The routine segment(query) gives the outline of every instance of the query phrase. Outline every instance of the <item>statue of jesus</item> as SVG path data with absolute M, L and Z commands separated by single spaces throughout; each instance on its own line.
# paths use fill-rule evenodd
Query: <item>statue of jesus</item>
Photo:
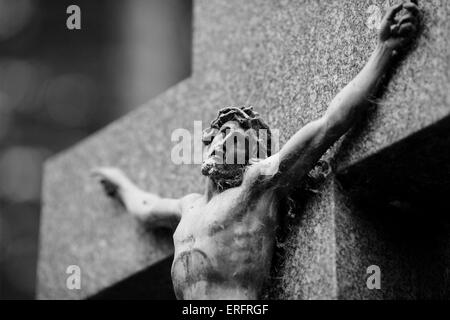
M 368 107 L 384 76 L 391 67 L 396 56 L 411 44 L 417 33 L 420 13 L 416 1 L 408 1 L 390 8 L 381 23 L 377 46 L 364 68 L 331 102 L 325 114 L 318 119 L 307 124 L 294 134 L 276 154 L 271 154 L 268 147 L 265 158 L 258 158 L 261 150 L 249 148 L 250 142 L 259 138 L 253 133 L 262 129 L 267 130 L 270 143 L 270 129 L 251 107 L 230 107 L 220 110 L 218 116 L 204 134 L 204 161 L 202 165 L 202 174 L 207 177 L 204 194 L 190 194 L 178 199 L 171 199 L 141 190 L 119 169 L 107 167 L 97 168 L 94 172 L 100 179 L 108 195 L 119 200 L 130 214 L 155 226 L 173 226 L 174 256 L 171 272 L 175 294 L 178 299 L 259 299 L 264 283 L 269 277 L 275 242 L 275 231 L 279 222 L 278 204 L 281 200 L 280 195 L 288 193 L 292 187 L 301 183 L 323 154 L 360 119 L 360 114 Z M 246 160 L 241 163 L 233 161 L 238 158 Z

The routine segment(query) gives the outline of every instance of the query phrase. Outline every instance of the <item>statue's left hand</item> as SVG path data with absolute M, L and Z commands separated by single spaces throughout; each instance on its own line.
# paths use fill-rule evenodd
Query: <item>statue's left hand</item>
M 417 5 L 417 0 L 409 0 L 405 3 L 391 7 L 382 22 L 379 35 L 379 43 L 393 52 L 396 51 L 401 51 L 406 48 L 411 44 L 415 37 L 419 28 L 419 21 L 420 11 Z M 397 17 L 398 13 L 400 13 L 404 8 L 404 13 Z

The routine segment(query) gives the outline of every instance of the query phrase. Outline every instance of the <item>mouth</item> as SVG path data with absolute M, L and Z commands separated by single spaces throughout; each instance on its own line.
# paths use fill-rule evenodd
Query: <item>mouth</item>
M 217 155 L 213 155 L 209 157 L 209 159 L 215 161 L 219 161 L 223 159 Z

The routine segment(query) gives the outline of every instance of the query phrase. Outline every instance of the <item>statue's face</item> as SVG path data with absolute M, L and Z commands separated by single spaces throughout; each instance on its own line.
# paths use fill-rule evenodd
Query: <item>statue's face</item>
M 250 149 L 252 145 L 251 140 L 255 138 L 250 134 L 250 130 L 245 130 L 240 126 L 238 122 L 230 121 L 223 124 L 223 126 L 219 129 L 211 143 L 205 150 L 204 161 L 202 167 L 202 173 L 208 176 L 220 174 L 227 176 L 237 170 L 242 171 L 242 167 L 246 166 L 249 160 L 253 155 L 254 148 Z

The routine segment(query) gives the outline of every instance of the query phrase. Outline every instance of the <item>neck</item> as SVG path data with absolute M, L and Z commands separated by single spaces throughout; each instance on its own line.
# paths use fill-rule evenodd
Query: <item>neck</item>
M 214 195 L 218 193 L 217 188 L 213 180 L 209 177 L 206 178 L 205 195 L 208 202 L 209 202 Z
M 211 201 L 209 200 L 216 195 L 221 193 L 226 190 L 237 187 L 242 183 L 241 179 L 236 180 L 230 179 L 231 180 L 222 179 L 218 181 L 216 181 L 210 177 L 207 177 L 206 182 L 205 194 L 207 201 Z

